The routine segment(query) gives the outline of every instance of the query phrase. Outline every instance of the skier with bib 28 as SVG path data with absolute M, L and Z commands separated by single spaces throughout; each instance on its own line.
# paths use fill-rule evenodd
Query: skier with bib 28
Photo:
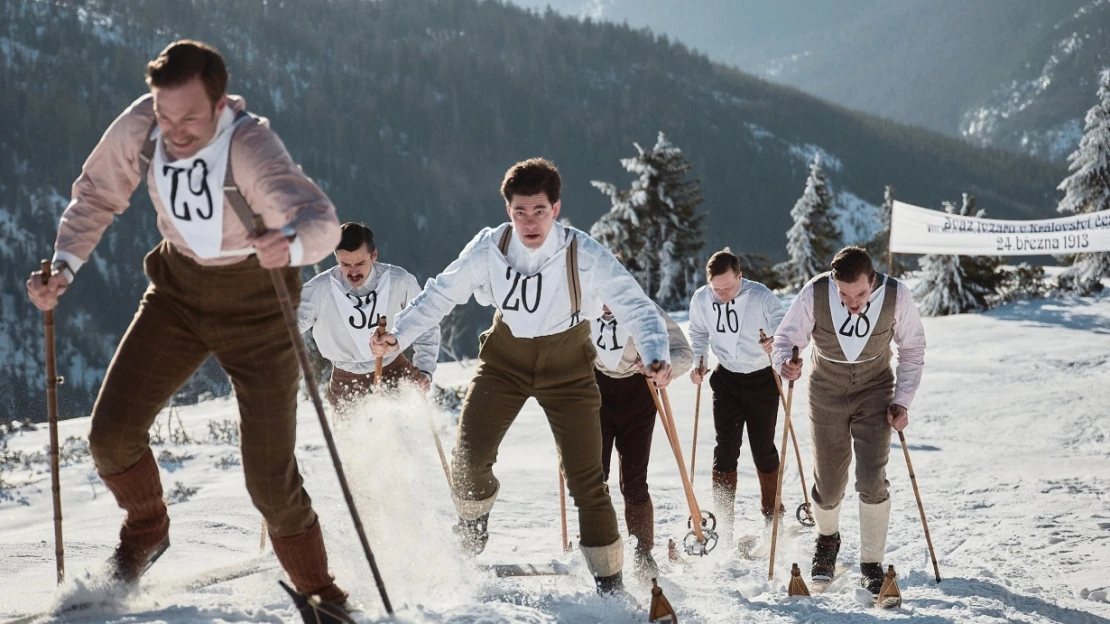
M 774 336 L 773 361 L 785 381 L 799 379 L 803 365 L 790 362 L 792 347 L 804 348 L 813 340 L 812 371 L 809 382 L 809 410 L 814 462 L 813 508 L 818 534 L 811 575 L 814 582 L 828 582 L 833 578 L 840 545 L 839 518 L 854 450 L 855 460 L 855 488 L 859 495 L 860 565 L 863 586 L 878 595 L 884 578 L 883 562 L 890 512 L 889 485 L 885 472 L 891 446 L 891 430 L 902 431 L 908 424 L 908 410 L 922 379 L 926 341 L 923 326 L 909 289 L 900 281 L 876 272 L 866 250 L 854 246 L 841 249 L 832 260 L 831 271 L 815 277 L 801 289 Z M 896 372 L 891 371 L 892 343 L 899 346 Z
M 473 294 L 478 302 L 497 308 L 492 327 L 480 338 L 479 363 L 464 400 L 453 457 L 453 497 L 460 522 L 454 527 L 464 549 L 475 554 L 482 551 L 488 538 L 488 519 L 500 486 L 492 470 L 501 441 L 527 399 L 534 396 L 546 414 L 555 439 L 566 483 L 579 513 L 580 547 L 601 593 L 622 592 L 623 545 L 601 466 L 600 396 L 593 369 L 596 352 L 592 343 L 589 320 L 601 315 L 602 301 L 625 322 L 645 361 L 660 363 L 644 373 L 662 387 L 671 379 L 666 328 L 654 304 L 612 254 L 585 233 L 557 222 L 560 211 L 561 177 L 552 162 L 537 158 L 517 163 L 507 171 L 501 187 L 510 223 L 482 230 L 441 274 L 427 283 L 423 292 L 398 316 L 392 332 L 370 339 L 375 356 L 403 349 Z

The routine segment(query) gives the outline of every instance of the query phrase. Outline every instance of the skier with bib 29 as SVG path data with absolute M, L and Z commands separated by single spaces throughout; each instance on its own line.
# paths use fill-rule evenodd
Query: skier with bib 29
M 248 493 L 266 521 L 275 554 L 298 591 L 342 608 L 348 600 L 330 573 L 321 528 L 295 460 L 297 390 L 300 370 L 269 271 L 278 270 L 293 297 L 300 295 L 300 266 L 315 263 L 330 253 L 340 238 L 334 205 L 300 170 L 266 120 L 247 114 L 243 99 L 226 93 L 228 74 L 223 57 L 207 44 L 183 39 L 171 44 L 146 66 L 150 93 L 137 100 L 112 123 L 89 156 L 73 186 L 73 198 L 62 216 L 56 240 L 53 273 L 45 284 L 36 272 L 27 283 L 28 296 L 39 309 L 53 309 L 116 216 L 127 210 L 130 197 L 140 183 L 146 181 L 162 240 L 143 260 L 150 285 L 107 370 L 92 412 L 88 444 L 98 473 L 125 513 L 118 545 L 109 563 L 113 577 L 133 584 L 169 545 L 169 522 L 157 465 L 149 444 L 148 431 L 165 404 L 211 354 L 231 379 L 238 405 L 242 464 Z M 256 233 L 259 218 L 267 232 Z

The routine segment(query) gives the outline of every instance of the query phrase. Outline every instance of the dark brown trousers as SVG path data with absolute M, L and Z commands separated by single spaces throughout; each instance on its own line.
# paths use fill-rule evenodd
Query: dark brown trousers
M 623 378 L 614 378 L 595 370 L 595 376 L 602 398 L 600 417 L 602 433 L 602 465 L 606 481 L 610 473 L 612 452 L 615 445 L 618 454 L 620 490 L 626 503 L 644 503 L 650 501 L 647 477 L 653 433 L 657 412 L 655 403 L 644 376 L 639 374 Z
M 246 485 L 253 502 L 265 518 L 271 534 L 280 537 L 305 533 L 317 520 L 294 458 L 299 367 L 268 271 L 253 257 L 229 266 L 205 267 L 177 252 L 169 243 L 163 242 L 145 257 L 144 268 L 151 283 L 111 362 L 93 410 L 89 444 L 99 474 L 120 475 L 136 464 L 149 452 L 149 427 L 170 398 L 211 353 L 230 377 L 239 407 L 240 444 Z M 301 284 L 299 268 L 281 269 L 293 301 L 299 300 Z
M 585 547 L 603 547 L 612 545 L 620 539 L 617 520 L 603 476 L 601 457 L 600 394 L 593 374 L 596 355 L 588 323 L 582 323 L 559 334 L 534 338 L 516 338 L 497 314 L 493 327 L 480 337 L 479 363 L 462 407 L 452 465 L 455 502 L 487 501 L 490 506 L 500 486 L 493 469 L 501 442 L 529 396 L 534 397 L 545 413 L 554 436 L 568 490 L 578 511 L 580 544 Z
M 348 404 L 368 395 L 373 391 L 375 373 L 358 374 L 333 367 L 327 390 L 327 400 L 337 412 L 343 412 Z M 382 372 L 383 382 L 388 386 L 394 386 L 403 379 L 416 379 L 421 373 L 402 353 L 389 364 L 383 367 Z

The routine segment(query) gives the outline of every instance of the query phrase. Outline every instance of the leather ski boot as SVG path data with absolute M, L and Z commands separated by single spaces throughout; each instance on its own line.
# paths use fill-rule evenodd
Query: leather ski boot
M 718 525 L 718 543 L 730 547 L 735 516 L 735 504 L 737 481 L 737 476 L 736 472 L 725 473 L 714 471 L 712 475 L 714 508 Z
M 757 470 L 757 473 L 760 485 L 761 499 L 761 514 L 768 523 L 772 522 L 774 518 L 774 508 L 778 485 L 778 472 L 773 472 L 765 473 Z M 780 504 L 778 513 L 781 515 L 786 511 L 784 505 Z
M 637 544 L 634 550 L 634 557 L 633 568 L 637 581 L 647 584 L 654 578 L 658 577 L 658 567 L 652 556 L 652 551 L 655 545 L 654 534 L 654 507 L 650 498 L 645 502 L 635 503 L 625 502 L 625 518 L 629 534 L 637 539 Z
M 821 535 L 817 537 L 811 572 L 811 580 L 816 583 L 830 583 L 835 576 L 836 562 L 841 542 L 839 532 L 829 536 Z
M 489 539 L 488 528 L 489 513 L 487 513 L 474 520 L 465 520 L 461 518 L 452 529 L 458 540 L 461 548 L 465 554 L 475 556 L 483 552 Z
M 113 475 L 101 475 L 102 480 L 115 497 L 118 505 L 127 513 L 120 529 L 120 542 L 107 564 L 113 578 L 128 583 L 136 583 L 142 575 L 169 547 L 169 521 L 158 470 L 152 451 L 148 448 L 137 463 L 122 473 Z

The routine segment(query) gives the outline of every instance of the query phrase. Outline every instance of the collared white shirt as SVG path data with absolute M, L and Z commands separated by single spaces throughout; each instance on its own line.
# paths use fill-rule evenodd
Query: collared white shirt
M 925 340 L 924 328 L 910 289 L 899 280 L 892 332 L 894 343 L 897 347 L 896 383 L 893 403 L 908 409 L 920 385 L 924 366 Z M 775 334 L 772 355 L 775 370 L 780 371 L 783 363 L 790 359 L 793 345 L 803 349 L 808 345 L 815 325 L 814 308 L 814 279 L 805 285 L 793 302 Z M 829 306 L 839 304 L 839 298 L 831 298 Z
M 388 293 L 382 294 L 386 304 L 385 309 L 366 313 L 374 315 L 384 314 L 392 327 L 398 315 L 420 291 L 416 278 L 399 266 L 374 261 L 371 272 L 360 286 L 353 289 L 338 265 L 320 273 L 304 285 L 298 312 L 298 330 L 302 333 L 312 328 L 314 339 L 323 356 L 344 371 L 359 374 L 374 372 L 376 359 L 366 357 L 358 345 L 354 344 L 351 334 L 346 325 L 352 315 L 357 315 L 361 310 L 339 310 L 332 289 L 338 286 L 356 296 L 366 297 L 388 276 Z M 413 365 L 430 375 L 436 370 L 440 344 L 440 328 L 436 325 L 424 332 L 411 343 L 414 349 Z M 400 351 L 386 354 L 382 363 L 387 365 L 399 357 Z M 377 319 L 366 318 L 371 326 Z
M 565 253 L 570 240 L 568 233 L 577 237 L 579 279 L 581 290 L 581 310 L 578 320 L 571 316 L 565 273 L 556 284 L 544 285 L 545 292 L 556 299 L 545 305 L 534 336 L 554 335 L 567 330 L 583 320 L 590 320 L 601 315 L 603 301 L 623 320 L 646 361 L 668 361 L 668 338 L 664 323 L 655 306 L 636 281 L 608 250 L 580 230 L 555 223 L 541 247 L 534 251 L 526 249 L 514 230 L 506 258 L 508 265 L 524 276 L 530 275 L 555 255 Z M 428 281 L 424 289 L 396 319 L 394 332 L 402 349 L 430 328 L 436 326 L 455 306 L 465 303 L 472 295 L 480 304 L 498 307 L 504 302 L 495 300 L 491 280 L 490 264 L 491 248 L 496 251 L 503 232 L 512 224 L 506 223 L 494 228 L 485 228 L 463 249 L 458 258 L 436 277 Z

